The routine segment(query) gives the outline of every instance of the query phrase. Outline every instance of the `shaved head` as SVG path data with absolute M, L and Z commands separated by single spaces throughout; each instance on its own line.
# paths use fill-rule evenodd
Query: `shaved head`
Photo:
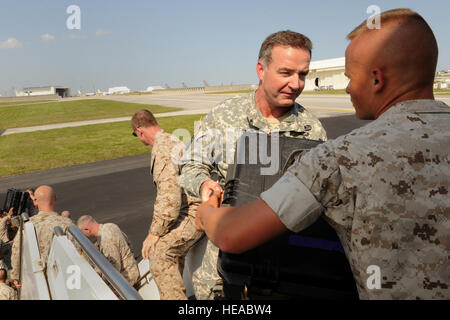
M 374 97 L 367 96 L 369 104 L 373 102 L 379 110 L 374 111 L 378 115 L 395 103 L 406 100 L 433 98 L 432 90 L 436 68 L 438 53 L 437 42 L 431 29 L 423 18 L 418 14 L 408 9 L 397 9 L 384 12 L 380 15 L 381 29 L 368 29 L 365 21 L 347 36 L 351 41 L 346 51 L 346 63 L 350 69 L 345 71 L 365 73 L 367 86 L 373 86 L 371 91 L 363 93 L 367 95 L 374 93 Z M 370 109 L 361 113 L 362 118 L 370 119 Z M 353 93 L 350 87 L 350 94 L 358 95 L 358 91 Z
M 40 211 L 54 211 L 54 207 L 56 200 L 56 195 L 52 187 L 45 185 L 44 185 L 37 188 L 34 194 L 34 197 Z

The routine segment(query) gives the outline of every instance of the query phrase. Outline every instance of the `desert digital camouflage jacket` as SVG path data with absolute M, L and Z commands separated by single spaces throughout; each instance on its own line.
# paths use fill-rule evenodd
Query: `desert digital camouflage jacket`
M 57 225 L 62 228 L 65 233 L 69 227 L 73 225 L 73 222 L 68 218 L 62 216 L 55 212 L 44 212 L 40 211 L 37 215 L 32 216 L 30 219 L 34 226 L 37 238 L 41 259 L 44 264 L 46 264 L 49 251 L 54 233 L 54 229 Z M 11 261 L 12 266 L 11 279 L 18 280 L 19 278 L 19 272 L 18 268 L 20 259 L 20 240 L 21 234 L 18 232 L 15 237 L 13 243 Z
M 133 286 L 139 278 L 139 272 L 136 260 L 135 260 L 133 252 L 127 237 L 116 224 L 110 223 L 101 224 L 98 232 L 97 241 L 97 245 L 99 246 L 99 250 L 108 260 L 124 277 Z
M 17 300 L 17 292 L 11 287 L 4 283 L 0 283 L 0 300 Z
M 432 100 L 413 100 L 399 103 L 387 110 L 375 121 L 350 133 L 316 147 L 295 162 L 272 188 L 261 194 L 261 198 L 279 215 L 282 222 L 292 231 L 300 231 L 313 222 L 322 212 L 338 234 L 350 263 L 361 299 L 450 299 L 449 285 L 450 267 L 449 261 L 450 243 L 450 199 L 449 195 L 450 179 L 450 109 L 445 103 Z
M 194 215 L 196 213 L 190 213 L 188 207 L 188 199 L 186 194 L 180 186 L 177 180 L 180 174 L 179 163 L 185 146 L 179 139 L 172 135 L 161 130 L 156 134 L 154 144 L 152 150 L 150 167 L 150 171 L 157 189 L 157 194 L 155 202 L 152 223 L 150 229 L 150 233 L 161 237 L 168 233 L 170 229 L 176 222 L 180 216 L 189 214 Z

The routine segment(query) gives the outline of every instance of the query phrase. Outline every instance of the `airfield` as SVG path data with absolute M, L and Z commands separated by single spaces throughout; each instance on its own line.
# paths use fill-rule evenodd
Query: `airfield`
M 156 190 L 149 172 L 150 153 L 88 163 L 0 178 L 0 205 L 3 205 L 6 194 L 8 188 L 18 188 L 35 187 L 45 184 L 51 185 L 57 193 L 56 211 L 69 210 L 74 221 L 84 214 L 92 215 L 100 223 L 116 223 L 128 236 L 133 246 L 136 255 L 140 252 L 142 242 L 146 236 L 151 222 Z M 354 110 L 348 95 L 323 95 L 303 94 L 296 101 L 313 112 L 321 121 L 326 130 L 329 139 L 333 139 L 370 122 L 356 119 L 354 115 Z M 156 104 L 164 106 L 183 108 L 183 110 L 174 112 L 156 114 L 157 118 L 168 116 L 191 114 L 206 114 L 214 105 L 237 94 L 205 94 L 151 95 L 133 95 L 74 98 L 68 98 L 63 101 L 86 99 L 103 99 L 144 104 Z M 131 116 L 124 117 L 82 121 L 78 121 L 55 124 L 2 130 L 1 135 L 19 134 L 25 132 L 30 132 L 99 123 L 129 121 Z M 436 96 L 437 100 L 450 104 L 450 96 Z

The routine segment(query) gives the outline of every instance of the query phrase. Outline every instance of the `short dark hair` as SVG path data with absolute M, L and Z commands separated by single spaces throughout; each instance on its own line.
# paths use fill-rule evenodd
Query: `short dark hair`
M 134 132 L 136 128 L 141 127 L 149 127 L 158 125 L 158 124 L 154 116 L 149 110 L 145 109 L 141 109 L 134 114 L 131 120 L 131 125 Z
M 311 56 L 312 47 L 312 43 L 310 39 L 304 35 L 290 30 L 286 30 L 284 31 L 280 31 L 272 34 L 267 37 L 262 44 L 260 49 L 259 54 L 258 60 L 263 62 L 266 66 L 270 63 L 272 59 L 272 50 L 274 46 L 281 46 L 297 48 L 307 50 Z

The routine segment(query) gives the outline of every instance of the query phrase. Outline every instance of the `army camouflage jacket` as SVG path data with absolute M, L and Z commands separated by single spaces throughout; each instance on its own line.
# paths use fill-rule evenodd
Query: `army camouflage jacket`
M 322 212 L 339 236 L 351 266 L 361 299 L 450 299 L 449 282 L 450 222 L 450 198 L 448 193 L 450 186 L 450 109 L 445 103 L 432 100 L 413 100 L 399 103 L 387 110 L 375 121 L 350 133 L 316 147 L 295 162 L 272 188 L 261 194 L 261 198 L 277 213 L 286 227 L 294 231 L 300 231 L 313 222 Z
M 210 178 L 213 169 L 217 170 L 219 180 L 218 183 L 223 187 L 227 172 L 229 161 L 233 161 L 236 142 L 242 132 L 252 130 L 265 132 L 269 134 L 273 131 L 272 127 L 260 112 L 255 102 L 255 91 L 246 95 L 236 97 L 226 100 L 213 108 L 201 121 L 201 127 L 186 150 L 182 160 L 182 173 L 179 179 L 180 185 L 197 198 L 200 194 L 199 190 L 202 183 Z M 283 118 L 279 125 L 279 135 L 326 141 L 326 133 L 319 120 L 310 112 L 297 103 L 291 109 L 289 115 Z

